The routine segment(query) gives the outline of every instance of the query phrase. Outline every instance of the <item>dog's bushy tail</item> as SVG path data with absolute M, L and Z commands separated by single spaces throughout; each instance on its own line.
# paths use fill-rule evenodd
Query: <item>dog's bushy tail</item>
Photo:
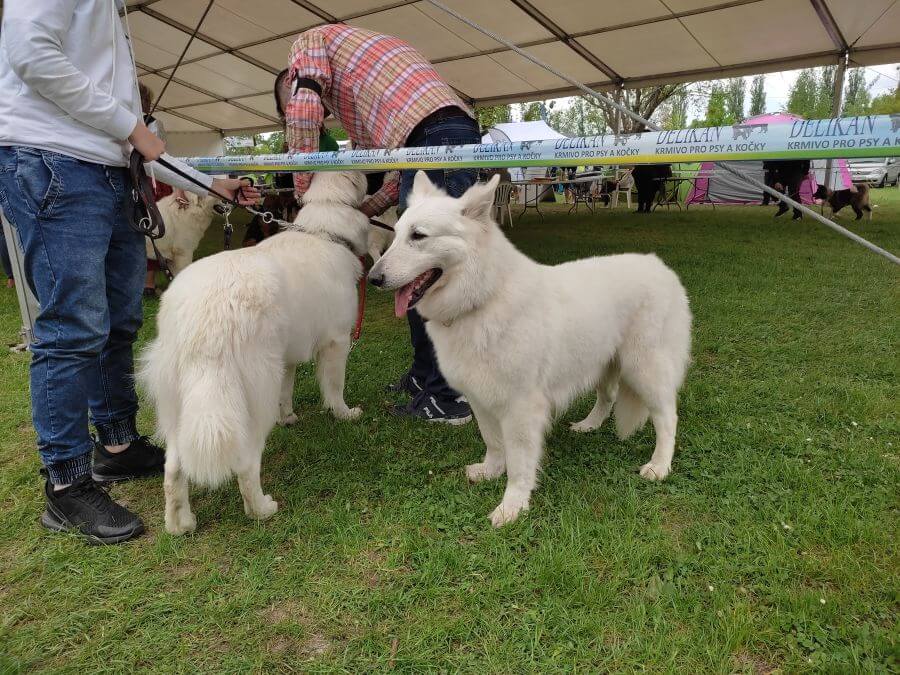
M 233 474 L 234 460 L 248 443 L 244 431 L 250 428 L 250 421 L 247 417 L 248 403 L 245 399 L 240 374 L 236 369 L 211 369 L 195 363 L 183 373 L 181 379 L 184 388 L 181 393 L 182 411 L 174 440 L 182 469 L 191 482 L 210 487 L 216 487 L 226 481 Z
M 619 387 L 614 409 L 616 431 L 619 438 L 625 440 L 643 427 L 648 419 L 649 411 L 646 406 L 626 381 L 620 380 Z
M 158 319 L 159 335 L 141 355 L 138 380 L 155 404 L 157 415 L 157 436 L 168 444 L 168 451 L 176 454 L 182 470 L 191 482 L 214 488 L 229 479 L 239 465 L 250 440 L 247 435 L 269 414 L 274 422 L 282 368 L 276 354 L 268 354 L 260 334 L 268 330 L 261 311 L 266 303 L 255 306 L 244 298 L 225 297 L 218 303 L 192 302 L 176 295 L 181 289 L 170 288 L 163 300 Z M 241 288 L 246 294 L 255 289 Z

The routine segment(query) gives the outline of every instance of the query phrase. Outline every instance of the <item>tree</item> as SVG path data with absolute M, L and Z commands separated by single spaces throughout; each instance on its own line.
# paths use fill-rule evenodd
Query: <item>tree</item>
M 496 106 L 483 106 L 475 108 L 475 113 L 480 129 L 488 129 L 502 123 L 511 122 L 511 107 L 508 105 L 498 105 Z
M 869 110 L 871 103 L 871 85 L 866 81 L 864 69 L 862 68 L 849 69 L 845 88 L 844 107 L 844 114 L 849 115 L 855 115 L 864 114 Z
M 893 91 L 878 96 L 873 99 L 869 107 L 869 114 L 895 114 L 900 113 L 900 86 Z
M 827 66 L 819 70 L 818 77 L 818 88 L 816 102 L 812 117 L 817 118 L 824 118 L 832 116 L 833 107 L 834 85 L 836 70 L 836 66 Z
M 752 117 L 766 113 L 765 75 L 758 75 L 753 78 L 750 90 L 750 106 L 749 115 Z
M 725 124 L 733 124 L 742 121 L 744 117 L 744 112 L 746 92 L 746 85 L 745 80 L 741 77 L 729 79 L 724 87 L 725 91 L 725 108 L 726 112 L 725 119 Z
M 576 97 L 567 105 L 563 107 L 551 107 L 548 116 L 548 124 L 553 128 L 561 133 L 571 136 L 589 136 L 603 134 L 606 130 L 607 126 L 601 110 L 584 97 Z
M 729 123 L 728 119 L 727 104 L 727 95 L 725 89 L 720 82 L 715 82 L 711 87 L 707 104 L 706 115 L 704 120 L 695 121 L 694 125 L 704 127 L 719 126 L 723 126 Z
M 787 110 L 792 113 L 805 118 L 811 118 L 815 116 L 819 91 L 815 69 L 803 69 L 790 88 L 788 97 Z
M 522 121 L 538 121 L 542 119 L 541 114 L 541 102 L 538 101 L 520 105 Z
M 621 103 L 644 118 L 649 120 L 665 102 L 678 93 L 688 91 L 688 84 L 681 84 L 666 85 L 623 90 Z M 601 112 L 604 126 L 614 130 L 616 122 L 616 108 L 609 103 L 592 98 L 584 100 L 591 106 L 595 107 Z M 623 133 L 634 133 L 646 131 L 646 127 L 625 114 L 621 115 L 622 129 Z
M 660 108 L 661 114 L 661 121 L 663 128 L 670 130 L 686 128 L 687 124 L 689 97 L 689 93 L 687 89 L 682 89 L 670 97 Z

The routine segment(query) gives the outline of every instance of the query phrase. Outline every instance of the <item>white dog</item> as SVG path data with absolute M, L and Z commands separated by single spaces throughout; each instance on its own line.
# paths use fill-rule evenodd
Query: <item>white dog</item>
M 449 384 L 465 395 L 471 405 L 487 448 L 483 462 L 466 466 L 466 474 L 473 482 L 508 475 L 504 498 L 490 516 L 495 527 L 513 521 L 525 509 L 534 490 L 546 432 L 553 416 L 564 412 L 576 396 L 592 389 L 598 394 L 596 404 L 586 418 L 571 427 L 578 432 L 599 428 L 614 407 L 619 438 L 627 438 L 651 418 L 656 432 L 656 446 L 650 461 L 640 468 L 641 477 L 662 481 L 671 471 L 677 420 L 676 396 L 689 362 L 691 319 L 686 293 L 675 273 L 654 256 L 631 254 L 592 258 L 551 266 L 538 264 L 516 250 L 490 216 L 497 176 L 485 185 L 472 186 L 459 200 L 449 197 L 418 172 L 408 208 L 396 225 L 396 240 L 368 275 L 373 284 L 396 290 L 396 309 L 398 316 L 414 305 L 428 321 L 426 327 L 435 347 L 440 367 Z
M 363 274 L 359 256 L 366 252 L 368 220 L 358 209 L 365 195 L 366 181 L 361 173 L 317 173 L 292 230 L 278 234 L 253 247 L 223 252 L 197 261 L 176 278 L 163 296 L 158 316 L 158 335 L 143 354 L 139 378 L 156 405 L 159 436 L 166 441 L 165 490 L 165 521 L 168 532 L 179 535 L 193 530 L 197 524 L 188 502 L 188 482 L 215 487 L 236 473 L 247 516 L 264 519 L 276 513 L 277 503 L 260 488 L 260 465 L 265 441 L 276 420 L 288 425 L 297 421 L 291 405 L 296 364 L 316 359 L 318 381 L 325 406 L 339 419 L 355 419 L 362 410 L 348 407 L 344 400 L 345 369 L 358 303 L 356 283 Z
M 187 193 L 188 206 L 180 207 L 175 200 L 174 195 L 170 195 L 158 201 L 158 207 L 165 226 L 165 235 L 156 241 L 160 254 L 169 262 L 169 268 L 173 275 L 177 275 L 192 262 L 194 253 L 205 233 L 212 221 L 219 198 L 214 196 L 201 196 L 191 193 Z M 149 239 L 146 242 L 146 251 L 148 259 L 157 259 Z

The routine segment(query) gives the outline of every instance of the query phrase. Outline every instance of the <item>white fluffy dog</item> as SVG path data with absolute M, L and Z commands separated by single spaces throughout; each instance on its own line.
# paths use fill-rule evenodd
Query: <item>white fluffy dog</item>
M 484 461 L 465 467 L 469 480 L 478 481 L 508 475 L 504 497 L 489 518 L 496 527 L 512 521 L 527 507 L 536 482 L 546 432 L 553 416 L 564 412 L 578 394 L 595 390 L 598 401 L 585 419 L 571 426 L 576 432 L 597 429 L 614 409 L 619 437 L 624 439 L 643 426 L 649 415 L 656 431 L 656 447 L 649 462 L 640 467 L 640 475 L 649 480 L 663 480 L 671 470 L 677 420 L 676 397 L 689 363 L 691 319 L 687 296 L 676 274 L 653 255 L 626 254 L 585 259 L 552 266 L 537 264 L 513 247 L 490 216 L 497 176 L 485 185 L 472 186 L 459 200 L 446 196 L 421 171 L 416 177 L 409 205 L 397 224 L 395 241 L 368 275 L 373 284 L 395 290 L 398 316 L 414 305 L 424 318 L 446 381 L 468 398 L 486 445 Z
M 160 254 L 169 262 L 169 268 L 173 275 L 177 275 L 192 262 L 194 252 L 212 221 L 216 204 L 220 201 L 216 196 L 201 196 L 187 192 L 188 205 L 183 208 L 178 205 L 173 194 L 158 201 L 158 207 L 165 226 L 165 235 L 156 241 Z M 157 259 L 149 239 L 145 242 L 147 257 L 151 259 Z
M 141 357 L 140 380 L 156 405 L 159 435 L 167 444 L 165 472 L 165 528 L 174 535 L 192 531 L 197 523 L 188 501 L 189 482 L 215 487 L 236 473 L 247 516 L 263 520 L 277 511 L 277 503 L 260 488 L 260 465 L 265 441 L 276 420 L 288 425 L 298 420 L 291 407 L 296 364 L 315 359 L 320 390 L 326 407 L 339 419 L 356 419 L 362 410 L 348 407 L 344 400 L 345 369 L 358 302 L 356 283 L 363 273 L 358 257 L 366 252 L 369 222 L 358 209 L 365 195 L 366 181 L 361 173 L 317 173 L 291 231 L 282 232 L 253 247 L 219 253 L 192 264 L 176 278 L 162 298 L 158 318 L 158 335 Z

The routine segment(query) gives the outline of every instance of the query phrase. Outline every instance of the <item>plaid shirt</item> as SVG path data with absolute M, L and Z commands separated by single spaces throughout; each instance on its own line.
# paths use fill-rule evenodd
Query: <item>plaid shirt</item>
M 401 148 L 413 129 L 430 114 L 444 107 L 455 106 L 472 114 L 449 85 L 445 83 L 427 60 L 409 44 L 397 38 L 342 24 L 330 24 L 311 29 L 301 34 L 293 45 L 290 60 L 290 78 L 309 78 L 322 87 L 321 97 L 310 89 L 297 89 L 286 106 L 287 141 L 290 152 L 315 152 L 318 148 L 319 129 L 324 117 L 323 103 L 331 110 L 358 148 Z M 368 199 L 361 209 L 368 215 L 378 215 L 396 202 L 399 192 L 399 174 L 392 172 L 382 189 Z M 296 173 L 294 177 L 297 196 L 302 196 L 309 187 L 312 176 L 308 173 Z

